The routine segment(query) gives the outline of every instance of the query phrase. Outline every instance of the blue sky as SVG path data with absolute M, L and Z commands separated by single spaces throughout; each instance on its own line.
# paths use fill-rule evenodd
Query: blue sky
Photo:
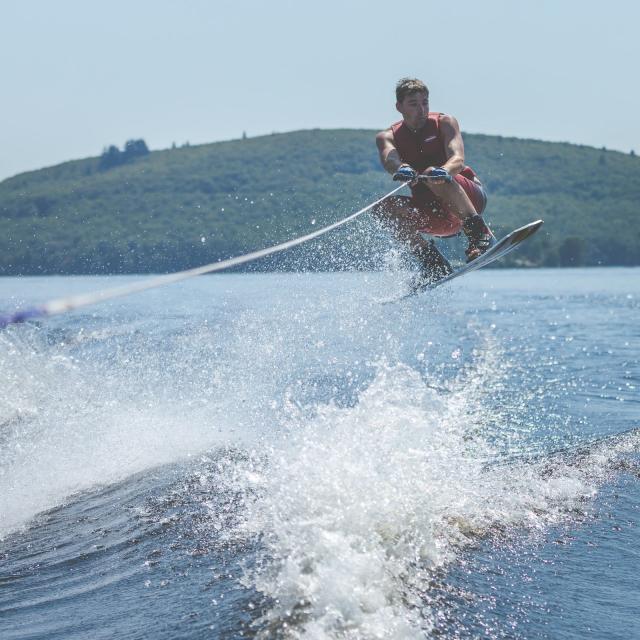
M 72 159 L 96 155 L 108 144 L 122 145 L 129 138 L 144 138 L 153 150 L 188 141 L 194 144 L 249 136 L 307 128 L 383 128 L 396 119 L 393 89 L 399 76 L 419 76 L 431 87 L 431 109 L 455 114 L 464 131 L 570 142 L 640 153 L 640 87 L 638 83 L 640 4 L 626 0 L 484 1 L 477 2 L 345 0 L 298 1 L 156 0 L 55 0 L 0 0 L 0 54 L 2 61 L 2 108 L 0 178 Z

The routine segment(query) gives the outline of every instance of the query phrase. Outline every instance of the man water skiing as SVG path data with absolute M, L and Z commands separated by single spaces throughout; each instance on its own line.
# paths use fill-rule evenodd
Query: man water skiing
M 486 194 L 476 174 L 464 161 L 464 146 L 458 123 L 452 115 L 429 111 L 429 94 L 426 85 L 418 79 L 404 78 L 396 84 L 396 108 L 404 118 L 377 134 L 376 141 L 382 166 L 397 180 L 410 182 L 412 196 L 392 196 L 379 205 L 373 212 L 392 232 L 396 238 L 405 243 L 422 266 L 416 285 L 431 283 L 452 272 L 451 267 L 432 242 L 424 238 L 422 233 L 440 237 L 452 236 L 462 230 L 468 238 L 467 260 L 471 261 L 484 253 L 495 240 L 481 216 L 486 206 Z

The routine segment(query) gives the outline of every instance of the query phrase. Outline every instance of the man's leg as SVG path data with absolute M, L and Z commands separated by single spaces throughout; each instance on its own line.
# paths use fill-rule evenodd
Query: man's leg
M 469 241 L 469 245 L 466 251 L 468 261 L 475 259 L 487 250 L 495 240 L 492 233 L 480 215 L 486 203 L 486 197 L 480 185 L 475 184 L 471 179 L 458 175 L 451 182 L 440 184 L 429 184 L 429 188 L 442 204 L 447 211 L 461 219 L 463 223 L 463 230 Z M 471 200 L 471 193 L 474 197 L 475 203 Z
M 419 211 L 411 205 L 411 198 L 402 196 L 389 197 L 373 209 L 372 213 L 393 236 L 397 240 L 408 247 L 412 254 L 418 258 L 428 249 L 428 242 L 419 232 Z
M 429 184 L 429 189 L 450 213 L 455 215 L 462 220 L 479 213 L 474 206 L 470 198 L 459 182 L 455 179 L 450 182 L 442 184 Z
M 373 214 L 393 236 L 397 240 L 406 246 L 419 262 L 421 266 L 421 271 L 424 276 L 434 280 L 444 276 L 452 271 L 448 262 L 440 253 L 433 243 L 425 239 L 419 229 L 424 227 L 424 213 L 411 204 L 411 198 L 403 196 L 395 196 L 387 199 L 372 210 Z

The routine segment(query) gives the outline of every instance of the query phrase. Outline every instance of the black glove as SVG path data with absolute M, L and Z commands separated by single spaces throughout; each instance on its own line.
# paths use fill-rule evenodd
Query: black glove
M 415 180 L 417 176 L 417 172 L 409 165 L 401 165 L 393 176 L 393 181 L 410 182 Z
M 417 179 L 420 181 L 427 182 L 435 178 L 438 179 L 443 179 L 447 182 L 452 182 L 452 176 L 447 172 L 449 171 L 439 167 L 431 169 L 427 174 L 420 174 Z

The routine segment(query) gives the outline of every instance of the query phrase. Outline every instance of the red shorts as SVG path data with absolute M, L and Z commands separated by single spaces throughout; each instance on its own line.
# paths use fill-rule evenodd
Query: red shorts
M 457 234 L 462 229 L 462 221 L 447 204 L 440 201 L 435 196 L 425 185 L 419 185 L 412 190 L 412 197 L 405 197 L 409 205 L 419 212 L 421 226 L 419 230 L 434 236 L 445 237 Z M 487 199 L 486 194 L 481 184 L 461 174 L 457 174 L 453 178 L 463 189 L 470 199 L 477 213 L 481 215 L 486 206 Z

